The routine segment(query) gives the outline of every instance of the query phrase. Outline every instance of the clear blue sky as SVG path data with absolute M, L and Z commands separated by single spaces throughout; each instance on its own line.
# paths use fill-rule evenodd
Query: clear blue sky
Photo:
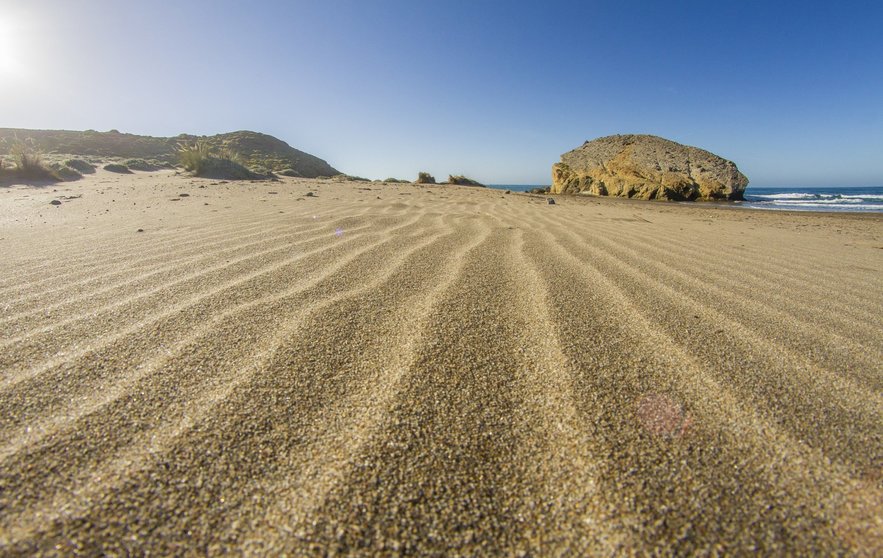
M 883 1 L 615 1 L 535 2 L 329 0 L 261 2 L 196 1 L 0 0 L 0 127 L 111 129 L 151 135 L 210 134 L 246 128 L 269 133 L 324 159 L 344 172 L 376 178 L 415 176 L 419 169 L 443 176 L 463 173 L 489 183 L 549 183 L 550 167 L 562 153 L 589 139 L 615 133 L 651 133 L 710 150 L 735 161 L 755 185 L 883 185 Z

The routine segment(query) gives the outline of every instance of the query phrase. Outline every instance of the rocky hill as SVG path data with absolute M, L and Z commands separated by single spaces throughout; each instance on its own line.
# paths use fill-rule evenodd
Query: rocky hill
M 269 135 L 248 131 L 240 131 L 210 136 L 198 136 L 183 134 L 173 137 L 157 137 L 134 135 L 113 130 L 106 132 L 88 131 L 39 130 L 0 128 L 0 140 L 6 139 L 5 143 L 0 141 L 0 155 L 6 154 L 14 139 L 28 141 L 45 154 L 115 158 L 136 158 L 168 163 L 176 162 L 178 145 L 199 139 L 220 150 L 225 148 L 238 154 L 245 165 L 249 167 L 279 172 L 290 169 L 302 177 L 334 176 L 340 173 L 325 161 L 307 153 L 293 148 L 283 141 Z
M 551 193 L 577 193 L 654 200 L 740 200 L 749 180 L 739 171 L 734 163 L 702 149 L 683 145 L 660 137 L 649 135 L 614 135 L 586 142 L 581 146 L 561 156 L 561 162 L 553 164 Z

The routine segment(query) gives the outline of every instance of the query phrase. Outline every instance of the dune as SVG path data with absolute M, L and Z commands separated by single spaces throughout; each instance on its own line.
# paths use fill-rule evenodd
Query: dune
M 447 185 L 358 184 L 285 177 L 279 181 L 230 183 L 157 172 L 120 175 L 100 170 L 71 185 L 0 188 L 0 553 L 5 555 L 241 553 L 264 555 L 420 555 L 761 554 L 878 555 L 883 552 L 883 218 L 878 215 L 766 212 L 722 207 L 561 196 L 550 206 L 545 197 Z

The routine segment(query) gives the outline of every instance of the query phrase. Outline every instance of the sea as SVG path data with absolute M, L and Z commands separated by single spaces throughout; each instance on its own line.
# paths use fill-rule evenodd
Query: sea
M 755 187 L 749 186 L 744 193 L 745 200 L 740 202 L 731 202 L 733 206 L 771 210 L 809 211 L 858 212 L 883 212 L 883 186 L 871 187 Z M 521 192 L 540 187 L 545 187 L 549 185 L 517 185 L 495 184 L 489 186 L 493 188 Z
M 883 187 L 802 188 L 796 187 L 789 188 L 755 187 L 749 186 L 744 193 L 745 201 L 738 203 L 743 207 L 752 207 L 762 209 L 781 210 L 856 212 L 883 212 Z

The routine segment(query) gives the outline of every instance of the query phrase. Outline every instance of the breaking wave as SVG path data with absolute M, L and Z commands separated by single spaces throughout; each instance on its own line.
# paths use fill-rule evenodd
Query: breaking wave
M 744 206 L 765 209 L 823 211 L 858 211 L 883 212 L 883 187 L 865 188 L 799 189 L 751 188 L 746 191 Z

